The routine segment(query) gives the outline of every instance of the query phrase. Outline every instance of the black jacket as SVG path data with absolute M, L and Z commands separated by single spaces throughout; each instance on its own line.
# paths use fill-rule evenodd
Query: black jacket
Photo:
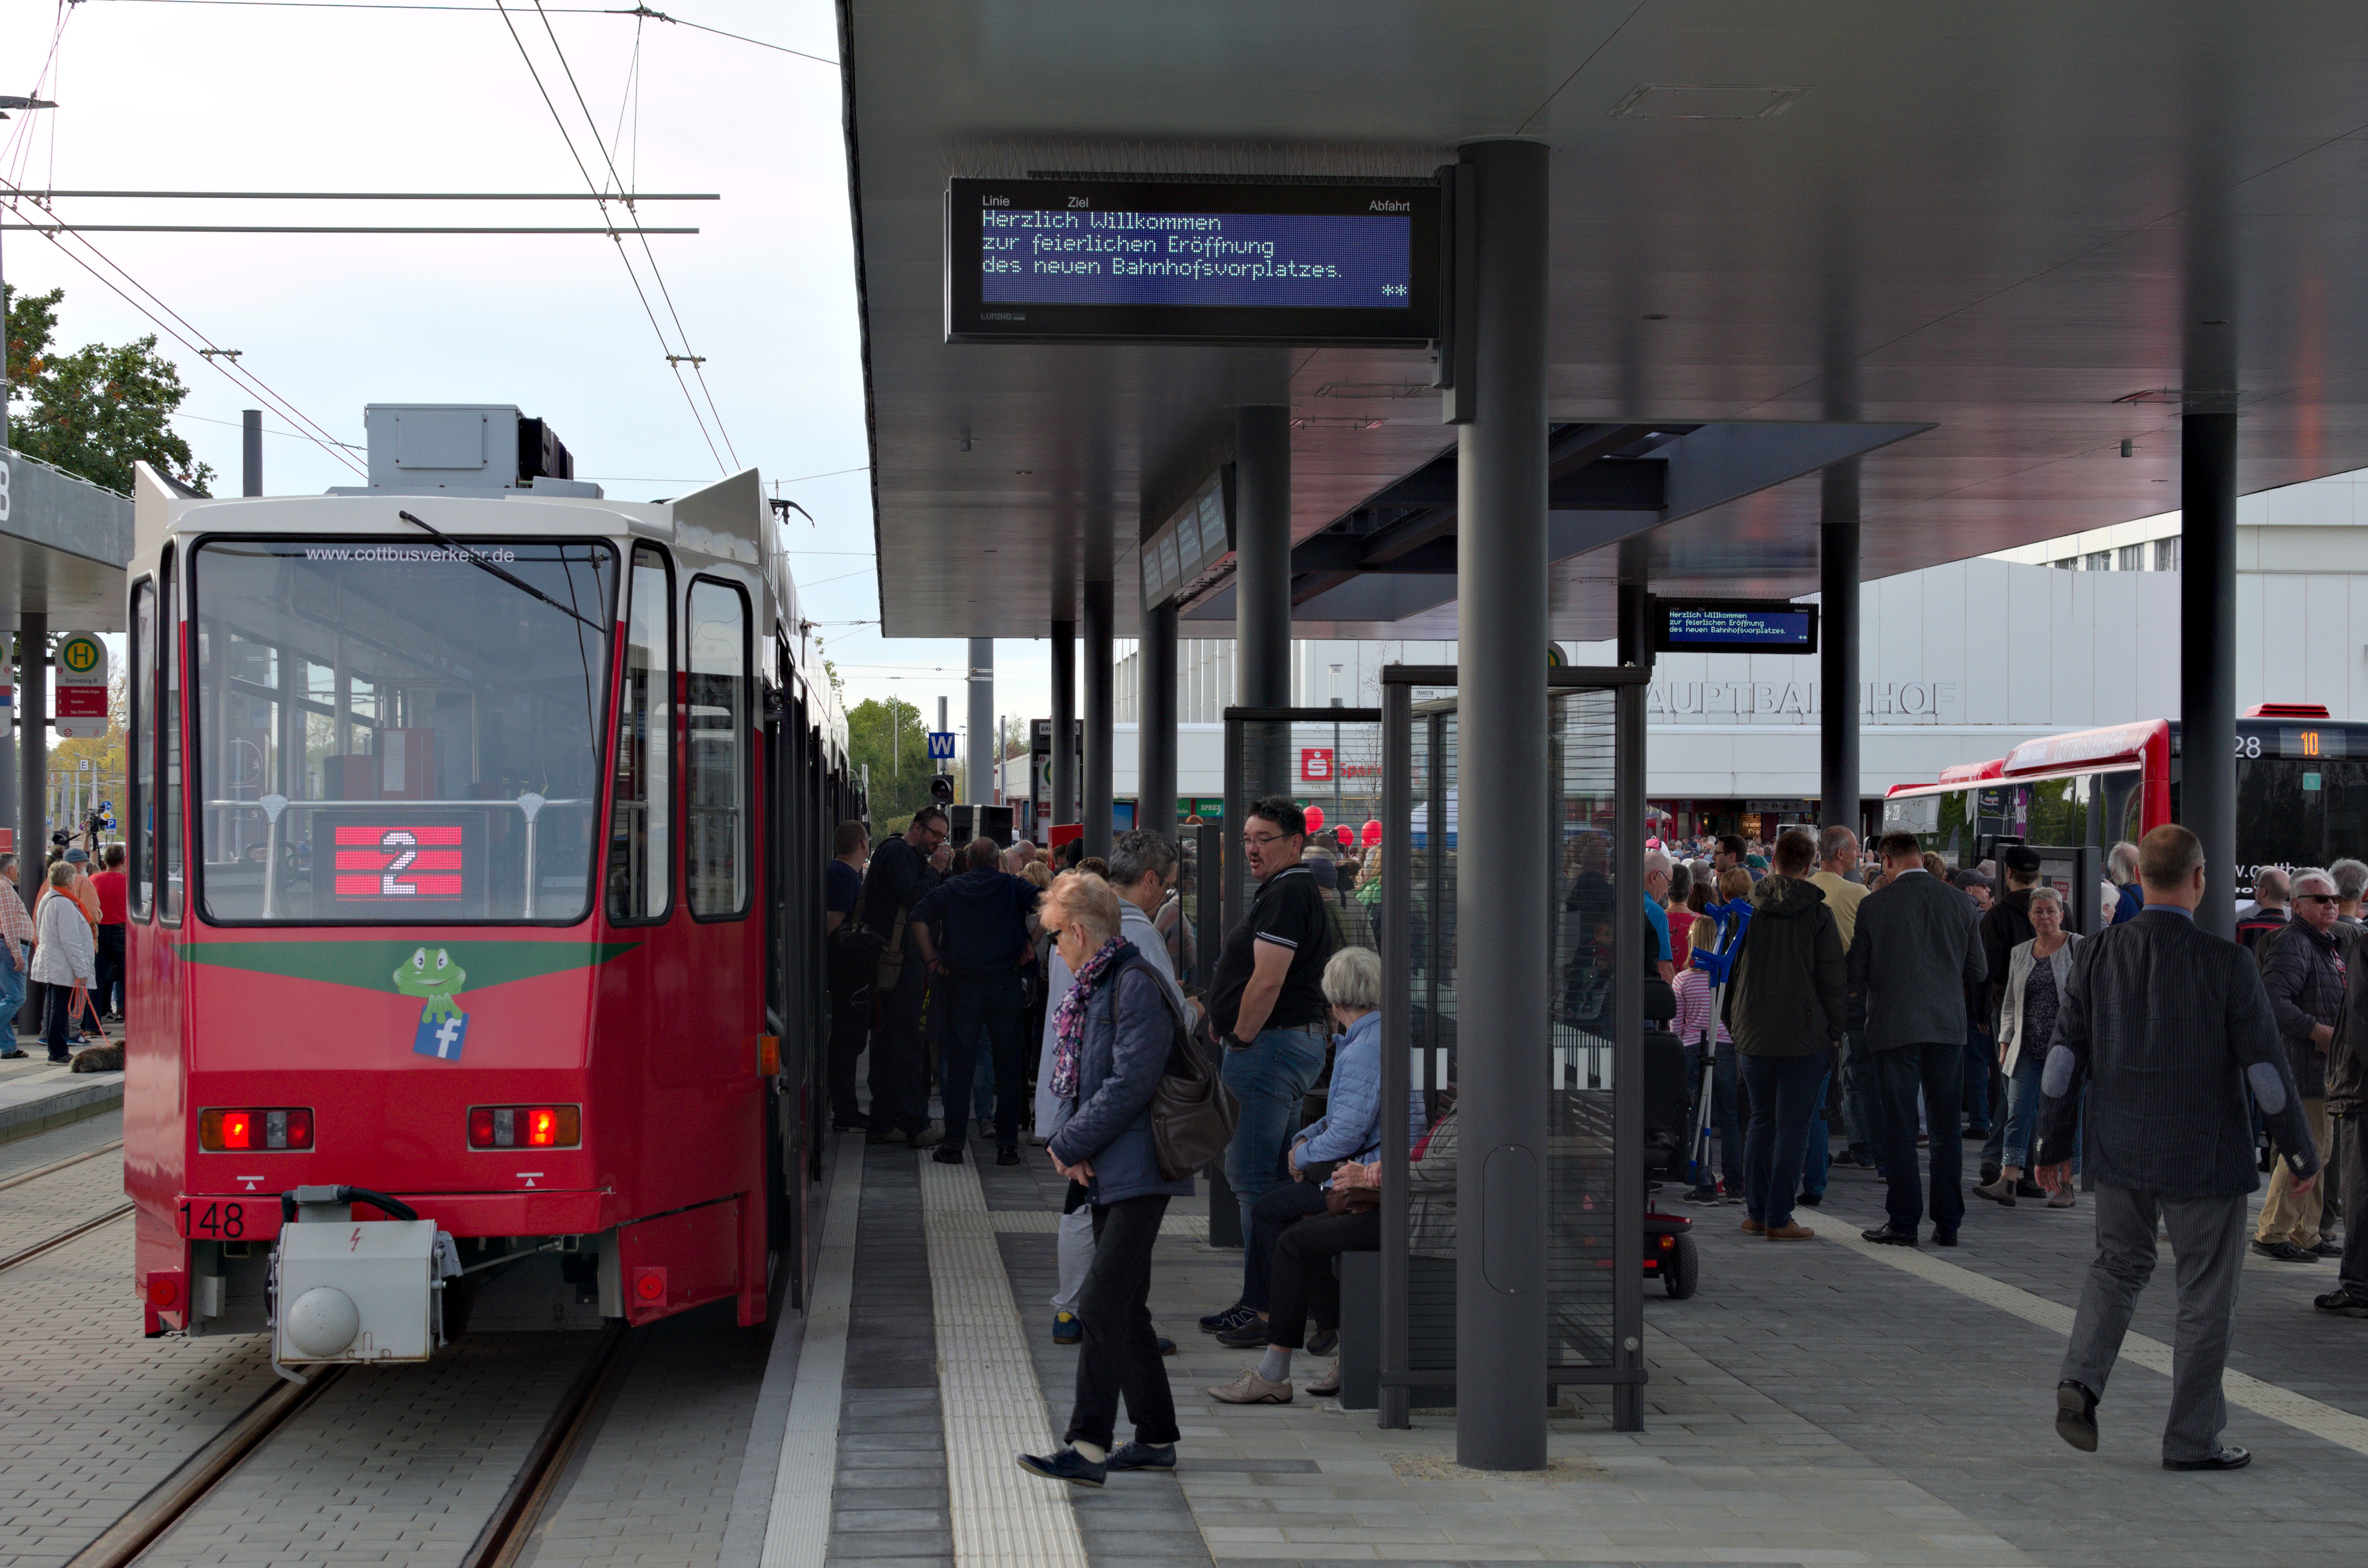
M 884 938 L 893 949 L 904 941 L 904 925 L 927 893 L 938 886 L 942 877 L 929 865 L 928 857 L 899 835 L 882 843 L 872 852 L 861 895 L 863 923 Z
M 1808 881 L 1771 874 L 1752 886 L 1751 918 L 1737 952 L 1725 994 L 1724 1016 L 1738 1051 L 1752 1055 L 1804 1057 L 1840 1044 L 1847 1015 L 1846 960 L 1837 921 L 1822 890 Z
M 2132 921 L 2108 928 L 2077 946 L 2043 1075 L 2035 1165 L 2057 1165 L 2070 1158 L 2086 1087 L 2084 1174 L 2105 1185 L 2178 1199 L 2251 1193 L 2260 1187 L 2253 1132 L 2254 1106 L 2301 1177 L 2317 1174 L 2320 1161 L 2254 959 L 2244 948 L 2200 930 L 2183 914 L 2152 907 Z
M 1867 989 L 1866 1047 L 1876 1051 L 1907 1045 L 1964 1043 L 1967 1036 L 1966 991 L 1988 976 L 1974 906 L 1963 892 L 1924 871 L 1902 874 L 1861 902 L 1848 963 L 1850 984 Z
M 2306 1099 L 2326 1096 L 2327 1051 L 2310 1040 L 2315 1025 L 2335 1026 L 2342 1014 L 2345 985 L 2337 932 L 2322 935 L 2305 922 L 2297 921 L 2264 935 L 2256 951 L 2262 971 L 2263 982 L 2299 1091 Z
M 1987 1014 L 1994 1018 L 2006 983 L 2009 955 L 2016 947 L 2035 937 L 2037 932 L 2029 914 L 2031 889 L 2002 892 L 1979 919 L 1979 928 L 1987 977 L 1983 988 L 1988 1000 Z
M 2347 967 L 2343 1002 L 2325 1068 L 2325 1096 L 2328 1114 L 2353 1117 L 2368 1115 L 2368 926 L 2338 925 L 2340 947 Z

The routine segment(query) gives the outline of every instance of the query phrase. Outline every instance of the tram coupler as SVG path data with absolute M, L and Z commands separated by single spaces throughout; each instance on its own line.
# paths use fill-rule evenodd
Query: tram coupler
M 274 1366 L 285 1378 L 304 1381 L 290 1368 L 340 1363 L 424 1361 L 444 1342 L 442 1305 L 446 1280 L 461 1274 L 457 1246 L 450 1235 L 399 1199 L 364 1188 L 342 1186 L 306 1186 L 281 1194 L 282 1228 L 270 1262 Z M 380 1221 L 356 1221 L 350 1216 L 356 1200 L 396 1217 Z

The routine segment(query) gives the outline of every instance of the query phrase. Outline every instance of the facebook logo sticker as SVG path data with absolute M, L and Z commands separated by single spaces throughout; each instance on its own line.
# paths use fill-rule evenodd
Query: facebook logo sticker
M 468 1022 L 468 1015 L 455 1012 L 442 1016 L 422 1018 L 416 1028 L 414 1049 L 416 1053 L 449 1061 L 458 1061 L 461 1055 Z

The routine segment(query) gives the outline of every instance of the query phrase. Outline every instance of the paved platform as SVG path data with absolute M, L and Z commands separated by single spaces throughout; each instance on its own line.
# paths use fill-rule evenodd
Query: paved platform
M 121 1108 L 124 1074 L 120 1071 L 98 1074 L 74 1074 L 70 1064 L 49 1063 L 36 1040 L 21 1047 L 28 1051 L 28 1061 L 0 1062 L 0 1145 Z

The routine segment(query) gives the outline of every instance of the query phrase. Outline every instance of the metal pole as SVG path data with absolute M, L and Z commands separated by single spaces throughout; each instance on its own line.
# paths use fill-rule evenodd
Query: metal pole
M 969 639 L 968 737 L 968 801 L 981 807 L 993 801 L 992 767 L 1000 751 L 989 752 L 989 736 L 994 733 L 994 642 L 992 637 Z
M 1247 708 L 1286 708 L 1292 704 L 1290 581 L 1292 460 L 1288 407 L 1247 406 L 1236 408 L 1235 537 L 1237 704 Z M 1258 721 L 1245 735 L 1243 791 L 1247 801 L 1290 792 L 1290 725 Z M 1237 819 L 1228 818 L 1228 828 L 1238 833 Z
M 1824 469 L 1820 540 L 1820 819 L 1823 826 L 1845 826 L 1862 836 L 1861 739 L 1859 710 L 1861 525 L 1859 462 L 1854 458 Z
M 1413 870 L 1411 849 L 1412 772 L 1411 687 L 1402 682 L 1384 682 L 1382 759 L 1385 866 L 1382 885 L 1383 981 L 1388 1004 L 1383 1013 L 1382 1104 L 1392 1106 L 1406 1104 L 1414 1046 L 1411 1012 Z M 1399 1116 L 1381 1117 L 1383 1233 L 1379 1253 L 1381 1367 L 1383 1377 L 1403 1377 L 1409 1356 L 1408 1304 L 1410 1285 L 1406 1121 Z M 1379 1426 L 1402 1430 L 1410 1426 L 1411 1392 L 1406 1387 L 1385 1384 L 1379 1390 Z M 1442 833 L 1443 801 L 1431 805 L 1431 832 Z M 1435 924 L 1439 907 L 1434 898 L 1431 912 Z
M 1643 1131 L 1643 997 L 1638 977 L 1649 970 L 1642 901 L 1646 735 L 1645 687 L 1625 685 L 1615 692 L 1615 868 L 1613 1097 L 1613 1258 L 1634 1261 L 1641 1256 L 1645 1176 L 1641 1161 Z M 1612 1366 L 1641 1379 L 1644 1370 L 1641 1269 L 1632 1267 L 1615 1267 L 1611 1273 L 1614 1338 Z M 1613 1425 L 1617 1431 L 1643 1430 L 1643 1390 L 1639 1382 L 1622 1381 L 1613 1386 Z
M 1113 755 L 1115 682 L 1113 638 L 1113 584 L 1106 580 L 1086 582 L 1083 586 L 1084 779 L 1083 834 L 1087 855 L 1108 857 L 1113 835 Z
M 1138 790 L 1137 827 L 1152 827 L 1173 837 L 1177 835 L 1178 640 L 1176 603 L 1171 599 L 1143 612 L 1139 664 Z
M 1052 797 L 1049 809 L 1052 824 L 1065 824 L 1077 820 L 1077 761 L 1074 740 L 1076 714 L 1076 623 L 1068 619 L 1052 622 L 1051 674 L 1052 696 L 1051 750 Z
M 19 673 L 17 694 L 21 744 L 19 783 L 18 885 L 28 912 L 37 903 L 43 870 L 43 854 L 47 840 L 48 768 L 48 698 L 47 653 L 48 618 L 45 611 L 23 610 L 19 616 Z
M 264 495 L 263 475 L 262 412 L 250 409 L 242 413 L 243 459 L 242 495 L 251 497 Z
M 1548 150 L 1537 142 L 1494 140 L 1463 147 L 1457 179 L 1474 182 L 1476 216 L 1469 319 L 1456 323 L 1474 347 L 1477 416 L 1458 427 L 1459 750 L 1484 766 L 1459 770 L 1457 928 L 1461 1111 L 1457 1315 L 1458 1462 L 1477 1470 L 1543 1470 L 1546 1464 L 1544 1221 L 1552 960 L 1546 919 L 1555 856 L 1545 792 L 1547 674 L 1546 388 Z M 1445 801 L 1432 801 L 1432 833 L 1442 832 Z
M 2235 607 L 2237 415 L 2232 409 L 2188 413 L 2182 416 L 2180 636 L 2180 822 L 2201 838 L 2207 869 L 2207 894 L 2195 915 L 2200 927 L 2226 938 L 2234 936 L 2237 864 L 2236 839 L 2236 611 Z

